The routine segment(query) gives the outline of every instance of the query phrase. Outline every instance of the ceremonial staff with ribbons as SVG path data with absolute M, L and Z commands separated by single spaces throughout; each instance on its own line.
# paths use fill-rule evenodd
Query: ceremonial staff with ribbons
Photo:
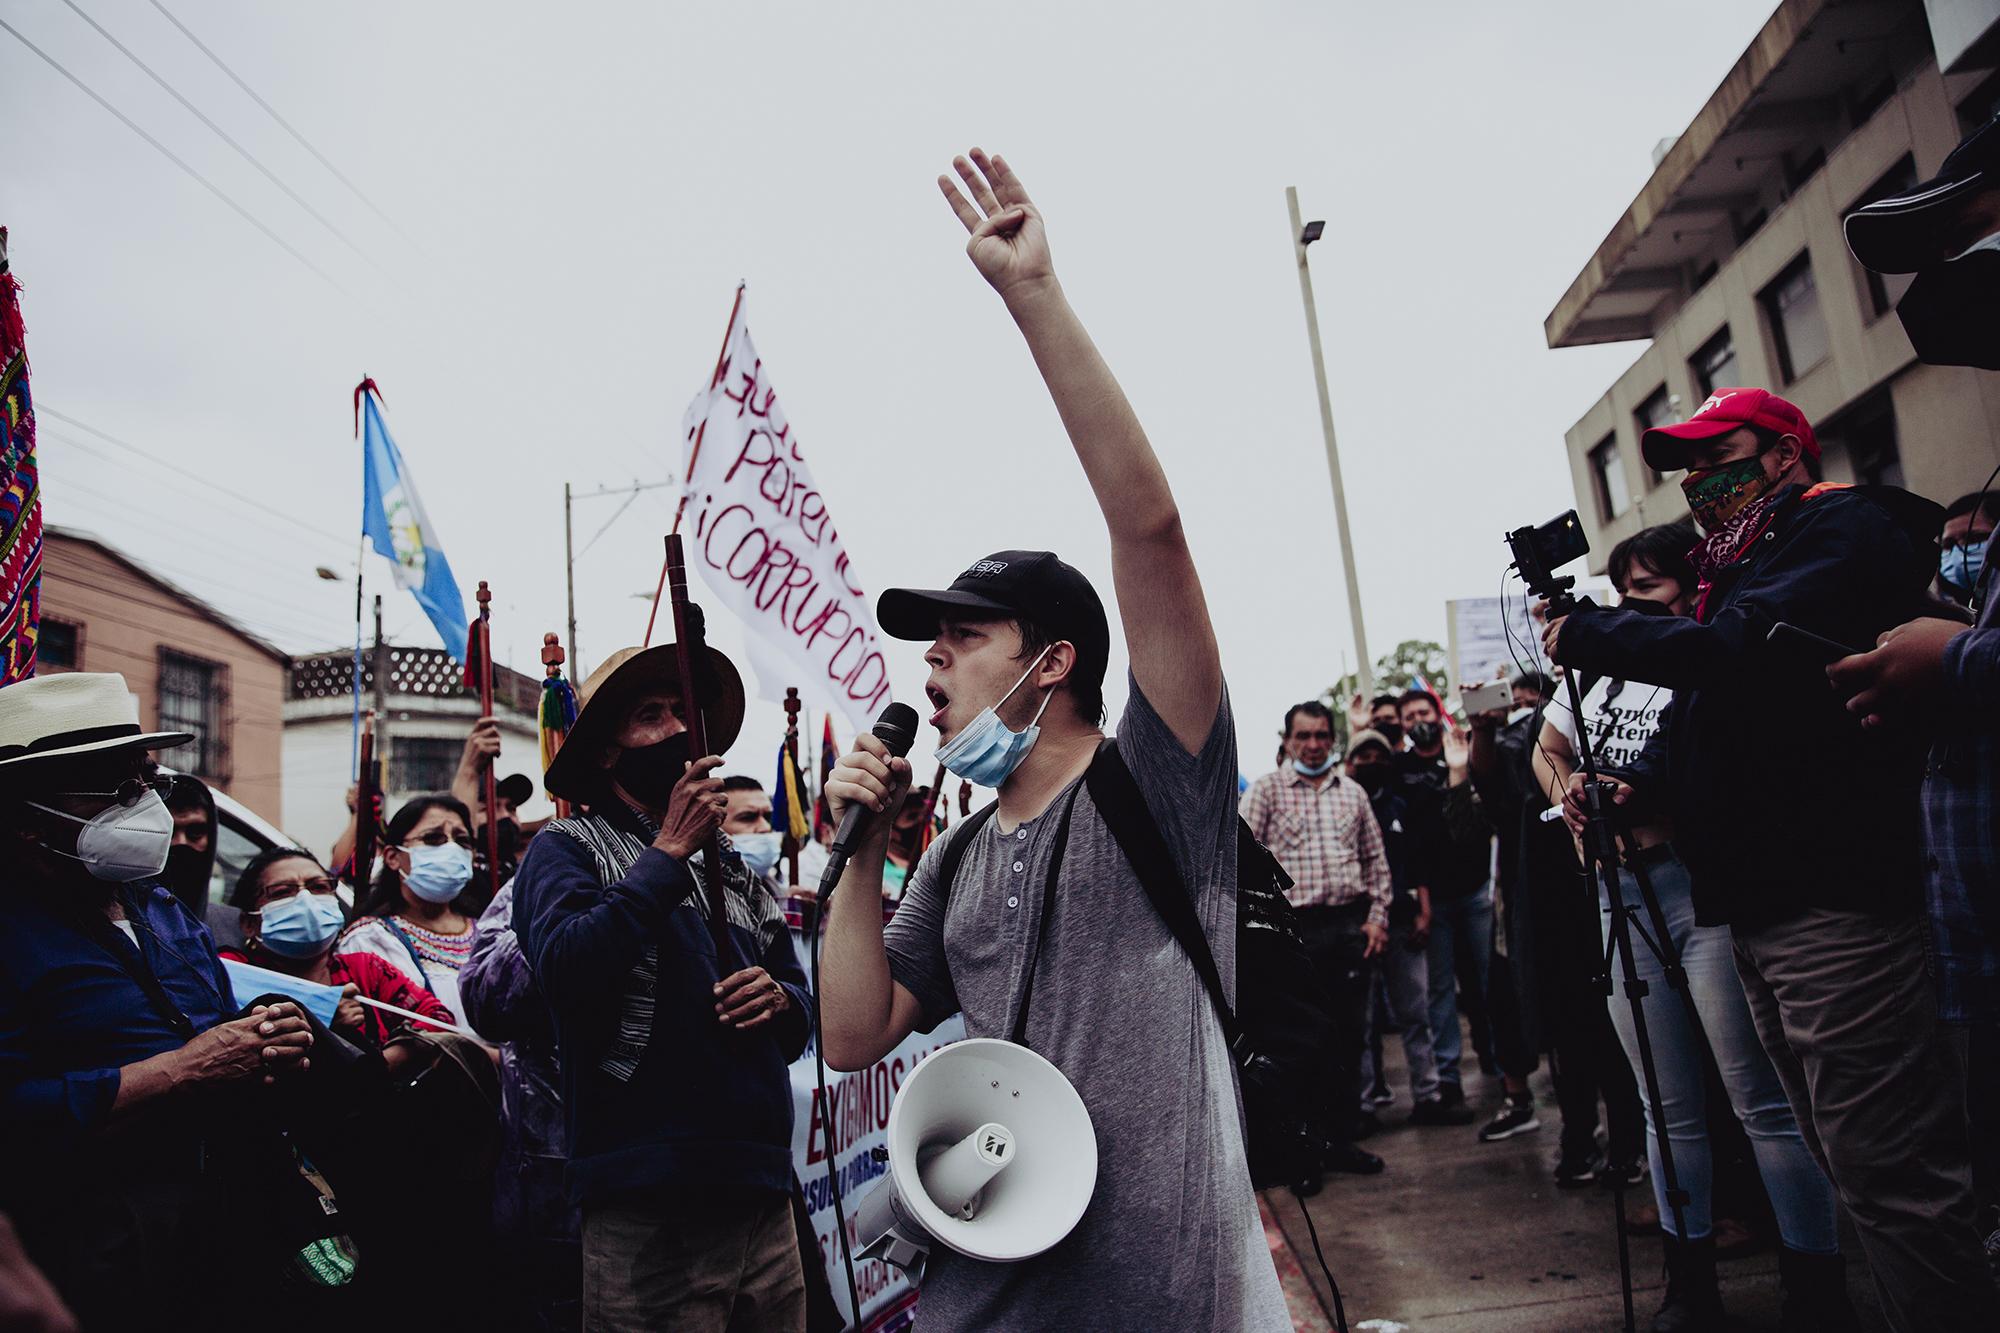
M 787 886 L 801 883 L 799 866 L 800 842 L 791 829 L 795 819 L 792 814 L 802 784 L 797 781 L 799 749 L 798 720 L 802 705 L 797 687 L 788 687 L 783 706 L 788 720 L 784 744 L 789 760 L 789 771 L 781 773 L 787 814 L 784 828 L 780 830 L 783 836 L 783 850 L 788 872 Z
M 468 649 L 466 671 L 476 682 L 479 693 L 482 720 L 493 718 L 493 674 L 490 643 L 490 589 L 487 581 L 481 580 L 478 584 L 476 596 L 478 611 Z M 501 886 L 494 764 L 490 756 L 483 766 L 481 790 L 483 813 L 483 837 L 487 871 L 487 903 L 497 896 Z

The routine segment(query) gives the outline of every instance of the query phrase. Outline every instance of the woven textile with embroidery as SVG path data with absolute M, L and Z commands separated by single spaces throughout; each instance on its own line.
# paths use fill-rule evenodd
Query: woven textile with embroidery
M 42 522 L 35 443 L 35 422 L 30 392 L 24 328 L 18 297 L 19 284 L 8 268 L 6 253 L 7 230 L 0 226 L 0 687 L 34 675 L 39 624 L 39 581 L 42 553 Z

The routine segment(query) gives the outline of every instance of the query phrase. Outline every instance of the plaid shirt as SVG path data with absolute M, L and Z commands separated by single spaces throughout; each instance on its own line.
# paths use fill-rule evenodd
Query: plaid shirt
M 1955 1024 L 2000 1022 L 2000 799 L 1996 799 L 1996 775 L 2000 775 L 2000 601 L 1990 565 L 1982 581 L 1986 597 L 1976 627 L 1951 638 L 1944 653 L 1946 683 L 1944 713 L 1950 731 L 1932 747 L 1923 785 L 1923 814 L 1927 847 L 1926 878 L 1933 975 L 1938 988 L 1940 1017 Z
M 1335 772 L 1321 787 L 1289 765 L 1254 782 L 1241 800 L 1241 813 L 1254 835 L 1270 849 L 1296 883 L 1286 896 L 1295 907 L 1341 906 L 1365 895 L 1370 901 L 1369 922 L 1386 927 L 1394 886 L 1379 826 L 1362 787 Z

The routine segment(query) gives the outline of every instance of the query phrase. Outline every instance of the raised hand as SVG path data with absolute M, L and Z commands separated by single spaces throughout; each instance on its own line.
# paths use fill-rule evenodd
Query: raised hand
M 1018 287 L 1053 281 L 1054 273 L 1043 218 L 1004 159 L 974 147 L 967 156 L 956 157 L 952 164 L 964 186 L 963 192 L 948 174 L 937 177 L 941 192 L 971 236 L 966 250 L 980 273 L 1004 297 Z

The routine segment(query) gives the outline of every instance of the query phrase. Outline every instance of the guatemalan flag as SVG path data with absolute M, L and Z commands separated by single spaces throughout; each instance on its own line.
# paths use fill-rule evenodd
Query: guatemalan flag
M 364 436 L 364 487 L 363 530 L 377 552 L 392 562 L 397 587 L 410 591 L 432 621 L 447 650 L 455 658 L 464 655 L 470 636 L 464 599 L 441 548 L 435 526 L 427 516 L 396 445 L 381 417 L 373 380 L 364 380 L 355 392 Z

